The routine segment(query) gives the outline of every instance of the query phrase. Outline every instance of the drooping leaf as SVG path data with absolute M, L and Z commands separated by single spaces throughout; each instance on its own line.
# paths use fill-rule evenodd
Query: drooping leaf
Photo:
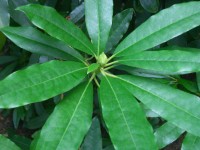
M 32 27 L 6 27 L 0 30 L 11 40 L 17 45 L 22 48 L 29 51 L 37 54 L 49 56 L 55 58 L 71 60 L 75 59 L 76 61 L 77 59 L 83 61 L 83 57 L 76 51 L 69 47 L 63 42 L 56 39 L 52 37 L 48 36 L 37 30 Z
M 42 129 L 38 140 L 36 143 L 34 150 L 64 150 L 68 149 L 73 150 L 77 150 L 79 147 L 92 122 L 92 117 L 93 97 L 93 93 L 92 84 L 89 83 L 85 84 L 85 83 L 77 87 L 69 93 L 69 95 L 60 102 L 56 107 L 54 111 L 51 116 L 50 116 Z
M 16 10 L 17 7 L 29 4 L 30 3 L 26 0 L 16 0 L 18 1 L 14 0 L 8 0 L 9 6 L 9 10 L 11 18 L 17 23 L 21 25 L 22 26 L 26 26 L 30 25 L 29 26 L 31 25 L 27 18 L 23 13 Z
M 140 0 L 140 2 L 143 8 L 149 12 L 152 13 L 156 13 L 158 11 L 159 7 L 159 0 Z
M 34 25 L 44 30 L 50 35 L 62 41 L 63 41 L 72 47 L 89 54 L 94 54 L 93 49 L 93 47 L 91 43 L 84 33 L 76 26 L 71 22 L 65 19 L 60 15 L 56 12 L 56 10 L 50 7 L 38 5 L 36 4 L 30 4 L 28 5 L 19 7 L 17 10 L 23 11 L 28 17 Z
M 100 123 L 97 117 L 95 117 L 92 122 L 92 124 L 86 136 L 82 145 L 81 150 L 102 150 L 102 139 L 101 134 Z
M 134 76 L 123 75 L 118 78 L 122 81 L 121 82 L 134 96 L 160 116 L 167 120 L 169 122 L 186 131 L 195 135 L 200 135 L 200 110 L 198 109 L 200 106 L 200 98 L 191 94 L 184 92 L 166 85 L 147 78 L 145 78 Z
M 96 51 L 94 52 L 98 55 L 99 55 L 105 50 L 109 35 L 111 26 L 112 24 L 113 6 L 113 0 L 85 0 L 85 16 L 87 29 L 93 44 L 94 44 Z
M 197 81 L 198 89 L 200 92 L 200 72 L 197 72 L 196 75 Z
M 5 45 L 6 39 L 5 35 L 1 32 L 0 33 L 0 52 L 1 52 L 4 45 Z
M 184 133 L 184 130 L 181 129 L 168 122 L 167 122 L 157 129 L 156 130 L 154 134 L 156 138 L 158 146 L 160 149 L 163 148 L 168 145 L 175 141 L 177 139 L 178 139 L 179 136 Z
M 151 48 L 169 40 L 199 25 L 200 25 L 200 2 L 189 2 L 187 3 L 183 3 L 174 5 L 171 7 L 161 11 L 157 14 L 151 17 L 146 21 L 139 27 L 134 31 L 123 41 L 118 46 L 115 51 L 115 56 L 120 56 L 131 55 L 137 52 L 143 51 Z M 169 19 L 164 19 L 167 18 Z
M 24 70 L 18 71 L 10 75 L 6 78 L 0 82 L 0 108 L 11 108 L 20 106 L 25 105 L 31 103 L 42 101 L 67 91 L 71 89 L 81 82 L 86 75 L 87 67 L 80 63 L 74 62 L 51 61 L 46 63 L 34 65 Z
M 106 47 L 106 52 L 110 51 L 114 46 L 116 46 L 126 32 L 128 30 L 129 24 L 132 18 L 133 13 L 133 9 L 127 9 L 123 11 L 114 16 L 112 25 L 110 33 Z
M 188 133 L 185 137 L 183 141 L 182 148 L 181 146 L 181 150 L 199 150 L 200 146 L 200 137 L 199 136 L 195 136 L 191 134 Z
M 76 23 L 84 17 L 84 12 L 85 10 L 84 5 L 84 1 L 83 3 L 75 8 L 70 14 L 70 18 L 69 19 L 74 23 Z
M 193 52 L 188 49 L 188 51 L 174 50 L 170 50 L 150 51 L 146 51 L 132 55 L 123 57 L 118 60 L 120 64 L 128 65 L 128 66 L 151 70 L 154 71 L 164 74 L 183 74 L 200 71 L 200 51 Z
M 146 118 L 145 114 L 136 99 L 119 83 L 119 80 L 108 77 L 105 76 L 101 82 L 99 96 L 100 94 L 100 100 L 102 111 L 103 117 L 107 127 L 113 144 L 116 150 L 117 149 L 121 150 L 128 149 L 157 149 L 154 138 L 152 129 Z
M 0 28 L 6 26 L 8 26 L 10 22 L 10 17 L 8 4 L 8 0 L 0 0 L 0 5 L 1 3 L 0 8 Z
M 13 122 L 15 129 L 17 129 L 19 125 L 20 120 L 23 119 L 24 115 L 25 117 L 25 111 L 23 107 L 19 107 L 19 108 L 14 109 L 13 113 L 13 117 L 11 118 L 13 118 Z
M 3 150 L 20 150 L 20 148 L 11 141 L 2 135 L 0 135 L 0 148 Z

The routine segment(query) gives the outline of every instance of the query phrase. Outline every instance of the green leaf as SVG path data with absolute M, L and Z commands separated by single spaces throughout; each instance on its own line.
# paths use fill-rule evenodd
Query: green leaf
M 132 18 L 133 13 L 133 9 L 131 8 L 129 9 L 127 9 L 121 12 L 114 16 L 112 25 L 108 41 L 106 46 L 106 50 L 107 52 L 111 50 L 114 46 L 116 46 L 128 29 L 130 22 Z
M 163 148 L 168 145 L 170 144 L 180 137 L 180 135 L 184 133 L 184 130 L 181 129 L 168 122 L 167 122 L 157 129 L 156 130 L 154 134 L 156 138 L 159 149 Z
M 97 70 L 100 66 L 100 64 L 96 63 L 92 63 L 88 68 L 87 74 L 88 74 Z
M 28 17 L 34 25 L 44 30 L 50 35 L 64 42 L 72 47 L 89 54 L 94 54 L 93 49 L 93 47 L 91 43 L 84 33 L 81 30 L 81 29 L 76 26 L 71 22 L 65 19 L 59 14 L 56 11 L 56 10 L 50 7 L 38 5 L 36 4 L 29 4 L 29 5 L 18 7 L 17 10 L 23 11 Z
M 191 134 L 188 133 L 185 137 L 183 141 L 182 148 L 181 146 L 181 150 L 199 150 L 200 146 L 200 137 L 199 136 L 195 136 Z
M 11 141 L 5 137 L 0 134 L 0 141 L 1 149 L 4 150 L 19 150 L 21 149 L 17 146 Z
M 8 5 L 8 0 L 0 0 L 0 5 L 1 3 L 0 8 L 0 28 L 6 26 L 8 26 L 10 22 L 10 17 Z
M 188 49 L 188 51 L 174 50 L 170 50 L 150 51 L 146 51 L 132 55 L 123 57 L 118 60 L 120 64 L 127 65 L 127 66 L 136 67 L 140 68 L 155 71 L 164 74 L 184 74 L 193 72 L 200 71 L 200 52 L 198 51 L 190 51 L 190 49 Z
M 0 108 L 12 108 L 32 103 L 47 100 L 47 99 L 62 93 L 68 91 L 74 87 L 81 82 L 86 75 L 87 67 L 80 63 L 74 62 L 51 61 L 46 63 L 34 65 L 24 70 L 18 71 L 10 75 L 6 78 L 0 82 Z
M 122 84 L 138 99 L 147 106 L 160 116 L 162 117 L 171 123 L 182 129 L 187 131 L 195 135 L 200 135 L 200 109 L 199 111 L 200 105 L 200 98 L 191 94 L 184 92 L 166 85 L 147 78 L 142 78 L 142 77 L 123 75 L 125 76 L 120 76 L 119 79 L 120 79 Z
M 45 124 L 41 131 L 39 139 L 36 146 L 34 150 L 77 150 L 79 147 L 92 122 L 93 93 L 92 84 L 88 83 L 86 84 L 84 83 L 73 90 L 57 105 L 54 111 Z
M 13 114 L 13 118 L 12 116 L 13 120 L 14 128 L 17 129 L 19 125 L 20 120 L 23 119 L 24 115 L 25 117 L 25 112 L 24 107 L 20 107 L 15 109 L 14 108 Z
M 116 149 L 120 150 L 129 149 L 157 149 L 154 138 L 152 129 L 146 118 L 145 114 L 136 99 L 119 83 L 119 80 L 108 77 L 105 76 L 101 82 L 99 96 L 100 94 L 100 100 L 102 111 L 103 117 L 107 127 L 113 144 L 115 148 Z
M 115 51 L 115 56 L 120 56 L 131 55 L 137 52 L 143 51 L 151 48 L 169 40 L 187 31 L 200 25 L 200 2 L 190 2 L 186 3 L 183 3 L 174 5 L 171 7 L 161 11 L 157 14 L 151 17 L 139 27 L 134 31 L 123 41 L 118 46 Z
M 31 150 L 29 149 L 30 147 L 31 141 L 32 140 L 23 136 L 15 135 L 10 138 L 10 139 L 23 150 Z
M 200 92 L 200 72 L 197 72 L 196 74 L 197 82 L 198 89 Z
M 96 51 L 94 52 L 98 55 L 99 55 L 105 50 L 109 35 L 112 23 L 113 9 L 113 0 L 85 0 L 85 17 L 87 29 L 93 44 L 94 44 Z
M 52 37 L 48 36 L 37 30 L 32 27 L 6 27 L 0 30 L 11 40 L 17 45 L 22 48 L 29 51 L 37 54 L 49 56 L 55 58 L 71 60 L 77 60 L 83 61 L 83 57 L 76 51 L 73 49 L 69 47 L 63 42 L 56 39 Z
M 69 18 L 73 23 L 77 23 L 79 21 L 84 17 L 84 13 L 85 9 L 84 6 L 84 1 L 83 3 L 75 8 L 70 14 L 70 18 Z
M 25 15 L 25 14 L 16 10 L 16 8 L 20 6 L 27 5 L 29 2 L 26 0 L 18 0 L 20 1 L 16 0 L 18 1 L 14 0 L 8 0 L 9 6 L 9 10 L 11 18 L 17 23 L 22 26 L 30 26 L 31 24 L 28 20 L 28 19 Z
M 102 139 L 101 134 L 100 123 L 97 117 L 95 117 L 92 122 L 92 124 L 86 136 L 82 145 L 81 150 L 102 150 Z
M 5 77 L 12 73 L 16 66 L 17 66 L 17 62 L 13 62 L 15 63 L 12 63 L 8 65 L 0 71 L 0 80 L 4 79 Z
M 159 0 L 140 0 L 140 2 L 143 8 L 149 12 L 152 13 L 156 13 L 158 11 L 159 7 Z

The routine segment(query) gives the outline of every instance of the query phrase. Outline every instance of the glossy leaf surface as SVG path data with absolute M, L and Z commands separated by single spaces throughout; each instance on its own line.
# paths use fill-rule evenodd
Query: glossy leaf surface
M 100 102 L 102 110 L 104 120 L 107 127 L 113 144 L 115 149 L 122 150 L 127 149 L 125 150 L 144 149 L 157 149 L 154 138 L 152 129 L 146 118 L 145 114 L 136 99 L 124 88 L 120 84 L 119 80 L 108 77 L 104 77 L 101 82 L 99 96 L 100 94 Z
M 125 76 L 120 76 L 119 79 L 124 86 L 138 99 L 143 103 L 153 110 L 156 113 L 171 123 L 177 126 L 182 129 L 187 131 L 195 135 L 200 135 L 200 110 L 197 108 L 200 108 L 200 98 L 191 94 L 184 92 L 166 85 L 147 78 L 142 78 L 142 77 L 123 75 Z
M 130 22 L 132 18 L 133 13 L 133 9 L 127 9 L 123 11 L 114 16 L 112 25 L 110 33 L 106 47 L 106 51 L 112 50 L 111 49 L 115 46 L 116 46 L 121 39 L 128 29 Z
M 40 138 L 39 139 L 36 143 L 34 150 L 69 150 L 77 150 L 79 147 L 92 122 L 93 97 L 93 92 L 92 85 L 89 83 L 85 84 L 82 84 L 71 91 L 70 92 L 56 107 L 54 111 L 45 124 L 40 134 Z
M 157 129 L 156 130 L 154 134 L 156 138 L 158 146 L 160 149 L 163 148 L 169 144 L 170 144 L 180 137 L 180 135 L 184 133 L 184 130 L 181 129 L 168 122 L 167 122 Z
M 200 2 L 190 2 L 188 3 L 176 4 L 171 7 L 161 11 L 157 14 L 151 17 L 125 38 L 125 40 L 121 42 L 118 46 L 115 51 L 115 56 L 120 56 L 131 55 L 137 52 L 140 52 L 151 48 L 169 40 L 187 31 L 200 25 Z M 167 18 L 169 19 L 164 19 Z
M 20 10 L 24 12 L 28 17 L 34 25 L 44 30 L 50 35 L 62 41 L 63 41 L 72 47 L 89 54 L 93 54 L 93 47 L 90 41 L 89 40 L 81 30 L 75 25 L 72 22 L 68 21 L 56 12 L 56 10 L 50 7 L 38 5 L 36 4 L 30 4 L 28 5 L 19 7 L 18 10 Z
M 11 108 L 20 106 L 36 102 L 42 101 L 67 91 L 71 89 L 82 81 L 82 80 L 86 75 L 87 68 L 83 64 L 74 62 L 51 61 L 46 63 L 34 65 L 24 70 L 18 71 L 10 75 L 6 78 L 0 82 L 0 108 Z
M 83 57 L 76 51 L 66 45 L 65 43 L 58 40 L 52 37 L 48 36 L 37 30 L 32 27 L 6 27 L 0 30 L 11 40 L 17 45 L 22 48 L 29 51 L 37 54 L 49 56 L 55 58 L 71 60 L 73 60 L 73 57 L 76 61 L 77 59 L 83 61 Z
M 0 136 L 0 145 L 1 147 L 0 148 L 3 150 L 20 150 L 20 148 L 11 141 L 5 137 L 1 135 Z
M 98 55 L 100 55 L 105 49 L 109 35 L 111 26 L 112 24 L 113 6 L 113 0 L 85 0 L 85 9 L 86 23 L 87 29 L 93 44 L 94 44 L 96 51 L 94 52 Z
M 154 71 L 164 74 L 183 74 L 200 71 L 200 51 L 193 52 L 188 49 L 188 51 L 175 50 L 171 50 L 151 51 L 146 51 L 136 54 L 130 56 L 126 56 L 119 59 L 119 63 L 122 64 L 130 66 Z
M 199 150 L 200 146 L 200 137 L 199 136 L 195 136 L 191 134 L 188 133 L 185 137 L 183 141 L 182 148 L 181 146 L 181 150 Z

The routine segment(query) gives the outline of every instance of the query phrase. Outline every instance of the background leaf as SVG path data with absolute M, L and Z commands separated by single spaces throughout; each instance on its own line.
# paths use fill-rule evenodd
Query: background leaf
M 106 52 L 110 51 L 114 46 L 116 46 L 121 39 L 128 29 L 130 22 L 132 18 L 133 13 L 133 9 L 131 8 L 129 9 L 127 9 L 119 13 L 114 16 L 112 25 L 110 33 L 106 47 Z
M 140 0 L 140 2 L 143 8 L 149 12 L 152 13 L 156 13 L 158 11 L 159 7 L 159 0 Z
M 93 119 L 92 124 L 87 134 L 81 147 L 81 150 L 102 150 L 102 141 L 101 132 L 100 123 L 97 117 L 96 117 L 94 118 Z

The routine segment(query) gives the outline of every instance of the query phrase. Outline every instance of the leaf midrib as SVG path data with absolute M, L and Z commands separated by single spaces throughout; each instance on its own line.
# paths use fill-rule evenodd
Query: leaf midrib
M 159 96 L 152 93 L 150 92 L 152 91 L 147 91 L 136 85 L 122 78 L 118 77 L 117 78 L 129 84 L 131 84 L 131 85 L 136 87 L 143 91 L 147 92 L 152 95 L 159 98 L 160 99 L 164 101 L 164 102 L 169 104 L 180 110 L 184 112 L 190 116 L 192 116 L 192 118 L 196 118 L 196 119 L 200 120 L 200 118 L 196 116 L 194 116 L 187 111 L 186 111 L 180 107 L 176 106 L 176 105 L 165 100 Z M 179 128 L 181 128 L 180 126 Z M 185 130 L 184 128 L 183 130 Z
M 33 42 L 34 43 L 42 44 L 43 45 L 47 47 L 49 47 L 53 49 L 55 49 L 63 53 L 67 53 L 66 54 L 71 56 L 81 61 L 81 62 L 85 62 L 83 60 L 76 56 L 72 55 L 71 54 L 66 52 L 66 51 L 59 49 L 56 47 L 54 47 L 51 45 L 46 44 L 46 43 L 35 40 L 33 40 L 30 38 L 19 35 L 20 34 L 10 32 L 7 30 L 6 32 L 14 36 L 17 36 L 22 38 Z
M 41 82 L 37 84 L 33 84 L 32 86 L 28 86 L 20 89 L 19 90 L 15 90 L 10 92 L 9 91 L 1 95 L 0 94 L 0 98 L 5 95 L 9 94 L 13 92 L 18 92 L 26 89 L 33 88 L 35 86 L 39 86 L 37 85 L 43 84 L 50 81 L 55 80 L 58 78 L 71 74 L 82 70 L 87 69 L 87 67 L 86 67 L 79 69 L 69 72 L 65 74 L 63 74 L 59 76 L 52 78 L 43 82 Z
M 47 22 L 53 25 L 62 31 L 68 34 L 74 38 L 74 39 L 78 41 L 82 44 L 89 50 L 90 50 L 91 54 L 95 54 L 94 53 L 91 48 L 86 45 L 85 43 L 80 40 L 75 36 L 69 32 L 68 32 L 65 30 L 61 28 L 61 27 L 54 23 L 49 21 L 48 19 L 44 18 L 38 14 L 32 14 L 33 16 L 36 15 L 40 18 L 41 18 Z M 36 26 L 38 24 L 34 22 L 33 22 Z M 29 13 L 31 13 L 30 11 Z M 32 18 L 31 20 L 33 20 Z M 67 43 L 68 45 L 68 42 Z
M 63 140 L 65 135 L 66 135 L 66 133 L 68 130 L 74 117 L 79 106 L 87 90 L 90 83 L 89 81 L 85 88 L 82 94 L 81 95 L 80 99 L 78 100 L 78 104 L 77 104 L 71 117 L 69 122 L 68 123 L 66 128 L 62 135 L 62 136 L 59 142 L 56 147 L 56 149 L 57 149 Z
M 195 13 L 187 17 L 183 18 L 179 20 L 178 21 L 166 26 L 161 29 L 154 32 L 150 34 L 144 38 L 143 38 L 140 40 L 134 43 L 134 44 L 127 47 L 115 53 L 114 56 L 116 56 L 121 53 L 133 46 L 134 46 L 140 42 L 145 40 L 149 38 L 155 34 L 158 34 L 156 33 L 161 32 L 167 28 L 175 25 L 176 24 L 177 24 L 190 18 L 191 17 L 196 16 L 194 15 L 200 14 L 200 12 L 196 12 L 198 13 Z
M 105 77 L 114 95 L 120 109 L 124 120 L 128 129 L 130 135 L 134 145 L 135 145 L 136 150 L 137 148 L 137 147 L 133 137 L 131 133 L 131 131 L 129 127 L 128 123 L 122 109 L 121 105 L 115 92 L 110 82 L 106 76 Z

